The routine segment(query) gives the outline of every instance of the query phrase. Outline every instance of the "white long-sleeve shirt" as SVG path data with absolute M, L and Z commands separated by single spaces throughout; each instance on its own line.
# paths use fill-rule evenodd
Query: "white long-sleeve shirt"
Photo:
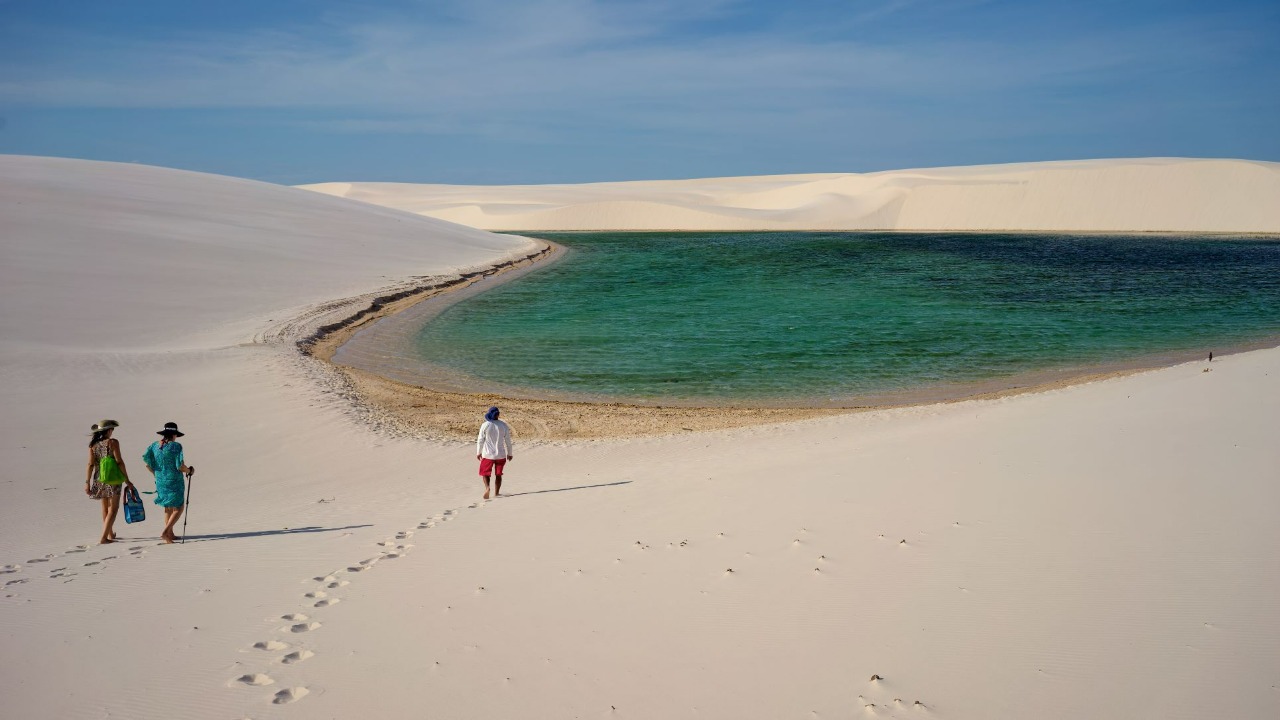
M 493 460 L 502 459 L 513 456 L 510 429 L 506 423 L 500 420 L 486 421 L 480 427 L 476 443 L 476 453 L 484 458 Z

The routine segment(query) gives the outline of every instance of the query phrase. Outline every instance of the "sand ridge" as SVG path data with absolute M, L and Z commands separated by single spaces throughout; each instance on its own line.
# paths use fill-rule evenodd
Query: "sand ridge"
M 362 182 L 322 183 L 299 187 L 489 230 L 532 231 L 680 230 L 684 231 L 821 230 L 1280 233 L 1280 163 L 1220 159 L 1136 158 L 899 170 L 860 174 L 844 173 L 552 185 L 484 186 Z

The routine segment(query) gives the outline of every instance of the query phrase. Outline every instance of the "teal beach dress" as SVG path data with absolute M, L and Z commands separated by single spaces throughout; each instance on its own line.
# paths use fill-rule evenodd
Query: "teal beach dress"
M 157 440 L 149 446 L 143 456 L 144 463 L 155 473 L 156 493 L 155 504 L 168 508 L 182 507 L 184 503 L 184 477 L 179 468 L 184 464 L 182 445 L 176 441 L 165 442 Z

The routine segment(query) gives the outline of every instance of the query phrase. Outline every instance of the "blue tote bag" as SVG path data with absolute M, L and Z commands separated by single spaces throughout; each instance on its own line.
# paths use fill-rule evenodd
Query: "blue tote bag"
M 124 515 L 126 523 L 131 524 L 137 522 L 145 521 L 145 510 L 139 494 L 135 487 L 126 487 L 123 494 L 122 503 L 124 511 Z

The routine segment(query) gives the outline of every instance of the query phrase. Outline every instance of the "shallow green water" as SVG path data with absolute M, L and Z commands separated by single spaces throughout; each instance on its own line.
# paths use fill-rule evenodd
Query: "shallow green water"
M 415 345 L 424 360 L 505 385 L 634 398 L 790 399 L 843 397 L 904 390 L 940 383 L 983 381 L 1030 371 L 1119 361 L 1177 350 L 1211 350 L 1280 336 L 1280 242 L 1250 239 L 953 234 L 822 233 L 613 233 L 541 235 L 571 248 L 565 260 L 450 308 L 422 330 Z

